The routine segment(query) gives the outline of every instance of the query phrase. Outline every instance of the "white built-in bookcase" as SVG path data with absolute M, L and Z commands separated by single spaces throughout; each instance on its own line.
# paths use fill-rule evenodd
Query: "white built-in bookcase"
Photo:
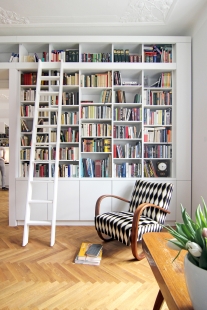
M 73 177 L 61 177 L 59 182 L 57 218 L 58 224 L 67 224 L 80 225 L 93 224 L 95 201 L 101 194 L 113 194 L 129 198 L 136 178 L 141 178 L 158 182 L 165 181 L 174 183 L 174 191 L 168 219 L 169 223 L 179 220 L 179 207 L 180 203 L 190 208 L 191 200 L 191 41 L 189 37 L 95 37 L 90 36 L 70 37 L 50 37 L 0 37 L 0 69 L 9 69 L 10 111 L 10 225 L 21 224 L 24 219 L 24 213 L 27 185 L 27 178 L 22 175 L 22 165 L 29 160 L 19 156 L 31 147 L 22 145 L 21 141 L 23 136 L 31 137 L 31 132 L 23 132 L 21 126 L 21 119 L 32 129 L 32 116 L 21 115 L 21 106 L 34 105 L 34 100 L 28 100 L 22 99 L 22 92 L 36 87 L 29 85 L 22 85 L 20 75 L 37 71 L 37 62 L 24 62 L 29 54 L 32 58 L 35 52 L 39 58 L 43 58 L 43 52 L 47 52 L 48 68 L 49 75 L 59 66 L 56 62 L 51 62 L 53 50 L 78 50 L 79 62 L 64 62 L 64 71 L 68 74 L 79 73 L 79 80 L 77 85 L 63 87 L 63 92 L 79 92 L 79 101 L 77 105 L 63 106 L 63 112 L 75 112 L 80 115 L 78 124 L 64 124 L 63 129 L 70 127 L 79 131 L 79 142 L 65 142 L 61 144 L 62 148 L 78 147 L 78 154 L 74 160 L 68 159 L 61 160 L 61 164 L 79 167 Z M 107 177 L 85 177 L 82 172 L 82 159 L 90 159 L 89 164 L 107 160 Z M 101 74 L 111 72 L 112 81 L 111 85 L 96 87 L 82 87 L 81 75 Z M 161 62 L 153 62 L 152 53 L 146 61 L 145 50 L 154 45 L 170 50 L 171 61 Z M 96 140 L 101 139 L 110 144 L 110 148 L 91 152 L 83 150 L 83 140 Z M 107 134 L 99 137 L 83 132 L 82 126 L 89 129 L 89 123 L 96 127 L 100 124 L 107 124 L 110 129 Z M 104 53 L 111 56 L 111 62 L 82 62 L 82 53 L 89 54 Z M 94 106 L 93 110 L 107 108 L 107 118 L 81 118 L 82 110 L 85 109 L 85 113 L 90 106 Z M 44 186 L 37 184 L 33 194 L 37 198 L 50 198 L 52 189 L 51 184 L 46 182 Z M 32 216 L 41 219 L 48 219 L 52 216 L 49 205 L 38 206 L 32 212 Z M 115 61 L 115 50 L 129 50 L 129 56 L 138 55 L 138 58 L 132 56 L 133 62 Z M 110 198 L 102 204 L 104 210 L 119 210 L 126 207 Z M 147 177 L 144 167 L 145 161 L 151 161 L 158 177 Z M 130 138 L 119 136 L 124 127 L 126 134 L 129 127 L 136 128 L 135 136 Z M 105 103 L 100 102 L 101 95 L 104 90 L 111 92 L 111 100 Z M 125 92 L 126 102 L 116 102 L 116 95 L 117 91 Z M 49 167 L 48 180 L 52 177 L 51 173 L 52 157 L 49 149 L 48 162 Z M 131 157 L 125 148 L 127 144 L 133 151 L 137 143 L 137 153 Z M 127 170 L 129 166 L 138 168 L 138 174 L 131 176 Z M 8 62 L 12 53 L 19 54 L 19 62 Z M 123 114 L 130 109 L 136 119 L 125 119 Z M 114 79 L 115 71 L 121 75 L 121 85 L 116 85 Z M 170 83 L 157 87 L 152 84 L 158 82 L 161 77 Z M 117 145 L 121 147 L 124 158 L 114 157 L 118 149 Z M 162 141 L 151 139 L 155 132 L 157 140 L 159 135 L 164 135 L 166 140 Z M 166 163 L 166 173 L 164 165 L 164 174 L 156 169 Z M 152 104 L 151 96 L 158 101 L 159 105 Z M 46 88 L 50 90 L 55 89 L 55 85 L 49 84 Z M 51 122 L 51 114 L 43 120 Z M 135 85 L 122 85 L 124 83 L 135 82 Z M 135 95 L 139 96 L 138 102 L 134 102 Z M 42 102 L 48 107 L 52 102 Z M 115 137 L 115 127 L 119 128 Z M 157 100 L 158 95 L 164 99 Z M 89 100 L 94 103 L 81 102 Z M 125 171 L 122 176 L 119 171 Z M 119 119 L 121 114 L 123 119 Z

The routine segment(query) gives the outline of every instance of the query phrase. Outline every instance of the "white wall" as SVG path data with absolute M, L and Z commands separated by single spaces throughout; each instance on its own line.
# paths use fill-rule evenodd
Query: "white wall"
M 201 195 L 205 200 L 207 204 L 207 8 L 202 14 L 201 18 L 198 21 L 193 33 L 192 40 L 192 78 L 192 94 L 193 98 L 192 117 L 193 124 L 192 125 L 192 196 L 192 213 L 194 217 L 196 207 L 201 201 Z

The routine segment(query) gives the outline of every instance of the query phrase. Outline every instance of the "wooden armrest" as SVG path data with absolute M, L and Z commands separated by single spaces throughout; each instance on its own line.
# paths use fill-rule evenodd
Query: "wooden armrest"
M 139 223 L 140 217 L 144 210 L 145 209 L 148 207 L 153 207 L 162 211 L 166 213 L 170 214 L 170 211 L 167 210 L 157 205 L 149 203 L 144 203 L 140 205 L 139 205 L 135 212 L 134 211 L 133 222 L 134 224 L 134 221 L 136 226 Z
M 125 202 L 128 202 L 129 204 L 130 201 L 122 197 L 114 195 L 103 195 L 99 197 L 96 202 L 95 211 L 95 216 L 99 215 L 100 213 L 100 207 L 101 201 L 105 198 L 110 198 L 108 197 L 115 198 L 121 200 Z
M 139 260 L 143 259 L 145 256 L 143 251 L 140 253 L 138 253 L 137 241 L 138 235 L 138 226 L 140 219 L 140 217 L 144 209 L 145 209 L 148 207 L 153 207 L 162 211 L 169 214 L 171 212 L 161 207 L 154 204 L 148 203 L 144 203 L 140 205 L 139 205 L 135 212 L 134 213 L 132 226 L 131 237 L 131 246 L 132 252 L 135 258 Z

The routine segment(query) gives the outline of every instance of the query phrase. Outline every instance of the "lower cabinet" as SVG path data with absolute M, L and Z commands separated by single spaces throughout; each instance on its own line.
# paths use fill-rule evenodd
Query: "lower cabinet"
M 27 193 L 27 188 L 28 184 L 27 180 L 16 180 L 16 219 L 19 220 L 24 220 L 25 216 L 25 212 Z M 47 220 L 48 216 L 48 205 L 46 204 L 33 204 L 31 208 L 31 220 Z M 47 183 L 34 183 L 33 191 L 33 195 L 32 197 L 33 199 L 46 200 L 48 194 Z
M 80 220 L 83 221 L 87 220 L 92 221 L 94 220 L 95 210 L 95 205 L 98 198 L 102 195 L 112 194 L 112 181 L 110 180 L 98 180 L 98 181 L 94 179 L 95 180 L 80 180 Z M 102 201 L 101 206 L 101 212 L 104 212 L 111 211 L 112 207 L 111 206 L 111 198 L 106 198 Z
M 59 180 L 58 185 L 57 207 L 57 221 L 75 220 L 79 220 L 79 181 L 77 180 L 71 180 L 67 181 L 63 180 Z M 52 183 L 48 183 L 48 199 L 53 199 L 53 185 Z M 48 220 L 52 219 L 52 204 L 48 205 Z
M 134 185 L 136 180 L 125 180 L 121 179 L 115 180 L 102 180 L 92 179 L 65 180 L 60 179 L 58 186 L 57 217 L 57 221 L 62 221 L 64 225 L 67 220 L 69 225 L 79 225 L 78 220 L 81 226 L 83 224 L 93 224 L 94 220 L 96 200 L 102 195 L 115 195 L 130 200 Z M 182 203 L 189 213 L 191 194 L 191 181 L 164 180 L 164 179 L 159 182 L 170 182 L 174 184 L 174 188 L 170 205 L 170 214 L 167 215 L 166 223 L 172 224 L 176 221 L 180 221 L 180 204 Z M 24 221 L 27 190 L 27 180 L 17 179 L 16 182 L 16 202 L 15 206 L 16 216 L 16 221 Z M 34 183 L 33 199 L 50 200 L 53 198 L 53 183 Z M 52 218 L 52 211 L 51 204 L 34 204 L 31 210 L 31 220 L 47 220 Z M 111 197 L 103 199 L 101 206 L 101 212 L 128 210 L 128 204 L 120 200 Z

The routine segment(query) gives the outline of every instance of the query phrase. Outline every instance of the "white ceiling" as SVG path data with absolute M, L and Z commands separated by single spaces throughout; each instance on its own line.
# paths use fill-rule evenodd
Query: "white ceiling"
M 207 5 L 207 0 L 108 0 L 15 0 L 0 0 L 0 35 L 99 35 L 190 35 L 192 27 L 199 16 Z

